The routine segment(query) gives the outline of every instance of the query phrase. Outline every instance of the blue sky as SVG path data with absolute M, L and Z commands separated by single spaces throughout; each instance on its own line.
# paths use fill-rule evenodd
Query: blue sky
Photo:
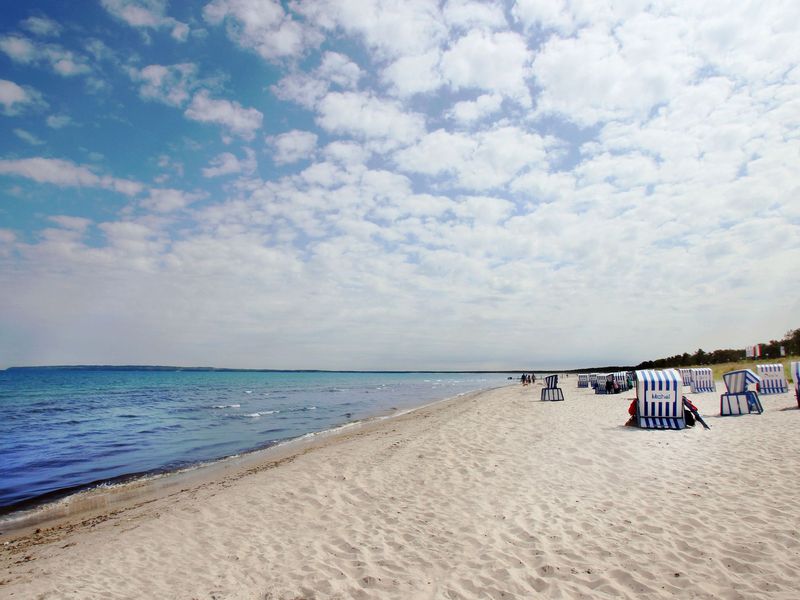
M 528 0 L 514 2 L 342 0 L 168 2 L 164 0 L 89 0 L 79 3 L 45 2 L 6 3 L 0 26 L 0 367 L 29 364 L 134 363 L 279 368 L 384 369 L 549 368 L 636 362 L 699 348 L 741 347 L 780 336 L 799 325 L 800 289 L 793 274 L 800 260 L 800 38 L 800 6 L 795 2 L 584 2 Z

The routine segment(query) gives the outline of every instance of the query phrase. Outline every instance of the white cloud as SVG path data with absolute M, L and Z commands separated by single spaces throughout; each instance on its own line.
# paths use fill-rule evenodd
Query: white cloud
M 257 162 L 255 152 L 249 148 L 245 148 L 245 158 L 241 159 L 229 152 L 225 152 L 218 155 L 211 160 L 210 166 L 202 169 L 203 177 L 210 178 L 239 173 L 252 174 L 257 169 Z
M 92 223 L 90 219 L 65 215 L 54 215 L 49 217 L 49 220 L 66 229 L 81 232 L 85 231 Z
M 186 41 L 190 32 L 190 28 L 186 23 L 176 22 L 173 27 L 171 33 L 171 37 L 178 41 L 182 42 Z
M 10 160 L 0 158 L 0 174 L 13 175 L 27 178 L 40 183 L 47 183 L 62 187 L 91 187 L 112 190 L 129 196 L 138 194 L 142 187 L 139 183 L 133 181 L 98 175 L 86 166 L 77 164 L 66 160 L 37 157 L 33 158 Z
M 657 104 L 668 101 L 676 92 L 694 78 L 700 65 L 699 61 L 686 51 L 686 28 L 676 20 L 659 19 L 644 15 L 624 24 L 616 29 L 613 35 L 598 29 L 583 29 L 573 38 L 551 38 L 542 48 L 535 59 L 533 69 L 537 82 L 543 89 L 538 101 L 537 112 L 542 114 L 557 113 L 582 126 L 590 126 L 602 121 L 621 119 L 644 119 Z
M 502 104 L 502 99 L 501 95 L 485 94 L 480 96 L 473 101 L 461 101 L 456 103 L 447 115 L 461 124 L 468 125 L 480 120 L 499 111 Z
M 342 2 L 338 0 L 320 0 L 312 2 L 297 3 L 293 8 L 319 27 L 331 30 L 339 28 L 347 33 L 360 36 L 369 49 L 380 59 L 391 59 L 410 54 L 424 54 L 427 50 L 438 47 L 447 37 L 447 30 L 436 0 L 365 0 L 358 2 Z
M 443 55 L 441 61 L 441 69 L 443 76 L 454 89 L 482 89 L 515 99 L 524 106 L 531 106 L 531 101 L 527 81 L 530 76 L 530 66 L 533 56 L 523 37 L 513 32 L 502 32 L 490 33 L 473 30 L 457 40 Z
M 312 156 L 317 144 L 317 135 L 307 131 L 294 130 L 289 132 L 275 136 L 271 136 L 266 140 L 274 147 L 273 160 L 278 164 L 287 164 L 310 158 Z
M 2 111 L 4 115 L 11 116 L 19 114 L 26 109 L 44 105 L 41 94 L 29 87 L 23 87 L 9 80 L 0 79 L 0 104 L 2 104 Z
M 319 102 L 317 123 L 327 131 L 348 134 L 361 139 L 374 140 L 388 147 L 407 144 L 419 138 L 424 132 L 424 118 L 420 113 L 407 113 L 399 103 L 380 99 L 370 95 L 351 92 L 342 93 L 333 92 L 328 94 Z
M 41 145 L 45 142 L 33 134 L 23 129 L 17 128 L 12 131 L 16 136 L 31 145 Z
M 5 35 L 0 37 L 0 49 L 14 61 L 25 64 L 32 62 L 39 54 L 36 46 L 31 41 L 24 37 L 17 35 Z
M 167 0 L 101 0 L 102 6 L 113 16 L 121 20 L 132 27 L 157 29 L 164 28 L 171 28 L 171 36 L 178 41 L 186 41 L 189 31 L 188 25 L 166 15 Z
M 240 46 L 254 51 L 267 60 L 301 56 L 307 47 L 317 45 L 321 40 L 320 36 L 313 30 L 292 18 L 277 0 L 214 0 L 204 7 L 203 12 L 204 19 L 213 26 L 225 22 L 228 36 Z
M 33 34 L 45 37 L 56 36 L 60 35 L 62 28 L 60 24 L 46 17 L 31 16 L 20 23 L 20 26 Z
M 443 6 L 443 16 L 449 26 L 460 29 L 483 28 L 493 30 L 507 28 L 507 23 L 502 5 L 468 0 L 450 0 Z
M 441 58 L 441 53 L 437 48 L 424 54 L 408 55 L 399 58 L 385 68 L 381 73 L 382 79 L 390 85 L 392 93 L 401 97 L 405 97 L 420 93 L 426 93 L 435 91 L 442 85 L 444 81 L 439 69 L 439 62 Z
M 339 86 L 343 88 L 350 89 L 356 88 L 359 80 L 362 74 L 358 65 L 345 55 L 340 53 L 328 51 L 323 56 L 320 65 L 316 71 L 316 76 Z
M 185 208 L 190 204 L 204 197 L 204 193 L 186 192 L 181 190 L 168 188 L 155 188 L 148 190 L 148 197 L 140 201 L 140 205 L 145 209 L 154 211 L 158 213 L 170 213 Z
M 328 144 L 323 150 L 323 154 L 327 159 L 347 165 L 362 165 L 366 163 L 371 156 L 371 152 L 361 144 L 353 142 L 339 141 Z
M 49 44 L 34 42 L 23 36 L 13 34 L 0 36 L 0 49 L 10 57 L 13 61 L 24 64 L 45 64 L 58 74 L 67 77 L 92 72 L 85 58 L 56 44 Z
M 60 129 L 66 126 L 73 124 L 71 117 L 67 115 L 49 115 L 46 119 L 46 123 L 48 127 L 55 129 Z
M 197 66 L 191 63 L 183 63 L 167 66 L 153 64 L 139 70 L 132 68 L 129 72 L 133 80 L 142 83 L 139 92 L 143 99 L 158 101 L 173 106 L 183 106 L 188 100 L 192 90 L 196 84 L 196 78 Z
M 280 99 L 294 102 L 308 109 L 312 109 L 316 104 L 327 92 L 329 88 L 328 82 L 319 79 L 311 75 L 304 73 L 291 73 L 281 79 L 278 83 L 271 87 L 272 92 Z
M 220 100 L 212 99 L 207 90 L 201 90 L 194 95 L 191 103 L 184 113 L 187 118 L 202 122 L 219 124 L 235 135 L 247 140 L 253 139 L 256 130 L 262 127 L 263 114 L 254 108 L 245 108 L 236 101 Z
M 445 175 L 451 177 L 446 181 L 449 185 L 468 189 L 483 190 L 504 186 L 526 168 L 547 168 L 548 152 L 556 147 L 556 141 L 514 127 L 505 126 L 473 134 L 461 133 L 451 133 L 441 129 L 425 135 L 418 143 L 395 153 L 394 158 L 400 168 L 406 171 L 434 176 Z
M 271 86 L 272 92 L 280 99 L 294 102 L 309 109 L 313 108 L 316 104 L 329 90 L 332 84 L 347 89 L 355 89 L 362 74 L 360 68 L 344 54 L 333 52 L 326 52 L 322 57 L 319 66 L 309 73 L 295 71 L 285 76 L 275 85 Z

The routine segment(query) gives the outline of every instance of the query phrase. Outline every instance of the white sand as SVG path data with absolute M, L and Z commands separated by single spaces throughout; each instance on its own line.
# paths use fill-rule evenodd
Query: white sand
M 792 395 L 762 396 L 765 414 L 719 418 L 718 393 L 691 395 L 712 430 L 648 431 L 622 427 L 631 393 L 600 397 L 576 388 L 576 377 L 563 380 L 566 402 L 539 402 L 540 385 L 511 387 L 452 400 L 333 438 L 276 466 L 230 476 L 87 523 L 5 543 L 0 558 L 0 598 L 248 598 L 271 599 L 324 598 L 800 598 L 800 414 Z

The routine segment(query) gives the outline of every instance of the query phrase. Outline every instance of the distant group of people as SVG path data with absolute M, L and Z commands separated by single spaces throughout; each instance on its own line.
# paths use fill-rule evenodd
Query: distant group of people
M 520 378 L 523 385 L 524 386 L 535 383 L 536 379 L 535 374 L 533 374 L 523 373 Z
M 621 390 L 619 384 L 616 379 L 608 378 L 605 383 L 606 394 L 616 393 L 620 393 Z

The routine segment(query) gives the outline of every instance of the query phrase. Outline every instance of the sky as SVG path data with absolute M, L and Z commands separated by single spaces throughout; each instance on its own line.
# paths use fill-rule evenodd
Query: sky
M 782 1 L 521 0 L 510 2 L 399 0 L 92 0 L 78 1 L 4 1 L 0 17 L 0 366 L 71 364 L 143 364 L 292 369 L 538 369 L 630 364 L 687 351 L 735 348 L 780 338 L 800 321 L 800 2 Z

